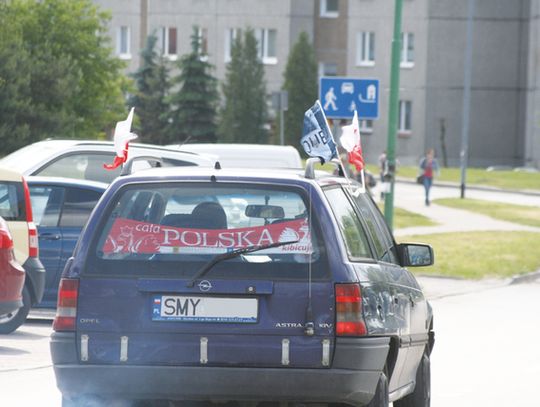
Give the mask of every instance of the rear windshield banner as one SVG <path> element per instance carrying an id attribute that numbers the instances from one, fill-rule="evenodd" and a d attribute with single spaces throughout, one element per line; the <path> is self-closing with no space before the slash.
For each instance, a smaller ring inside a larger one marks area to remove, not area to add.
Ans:
<path id="1" fill-rule="evenodd" d="M 260 254 L 267 253 L 312 253 L 312 248 L 308 224 L 305 219 L 293 220 L 256 227 L 250 227 L 234 229 L 195 229 L 181 228 L 131 220 L 124 218 L 117 218 L 113 224 L 102 248 L 103 253 L 107 255 L 118 253 L 168 253 L 172 254 L 183 253 L 221 253 L 240 248 L 270 244 L 278 242 L 294 241 L 298 240 L 297 243 L 282 246 L 261 251 Z"/>

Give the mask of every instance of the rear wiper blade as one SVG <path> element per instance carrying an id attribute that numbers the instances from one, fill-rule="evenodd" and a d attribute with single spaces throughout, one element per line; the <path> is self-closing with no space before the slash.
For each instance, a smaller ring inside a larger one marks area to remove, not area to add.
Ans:
<path id="1" fill-rule="evenodd" d="M 230 252 L 219 254 L 215 256 L 207 263 L 203 265 L 186 285 L 186 287 L 193 287 L 196 280 L 203 276 L 205 274 L 216 264 L 224 260 L 227 260 L 244 254 L 282 246 L 290 244 L 298 243 L 300 240 L 293 240 L 295 241 L 276 242 L 271 244 L 261 245 L 256 245 L 237 249 Z"/>

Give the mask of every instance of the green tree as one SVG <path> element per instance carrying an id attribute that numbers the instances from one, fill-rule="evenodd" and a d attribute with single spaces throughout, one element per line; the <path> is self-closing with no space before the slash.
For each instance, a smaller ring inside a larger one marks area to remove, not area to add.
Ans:
<path id="1" fill-rule="evenodd" d="M 285 124 L 284 128 L 285 140 L 285 144 L 298 146 L 302 133 L 303 119 L 305 111 L 312 106 L 317 99 L 318 95 L 317 74 L 317 66 L 314 49 L 309 40 L 308 34 L 303 31 L 289 54 L 284 76 L 284 81 L 283 89 L 287 91 L 289 100 L 288 109 L 285 113 Z"/>
<path id="2" fill-rule="evenodd" d="M 49 137 L 77 137 L 92 138 L 113 125 L 125 112 L 122 90 L 127 81 L 120 73 L 123 63 L 112 56 L 107 30 L 108 16 L 97 9 L 90 0 L 14 0 L 0 3 L 0 85 L 4 87 L 0 91 L 0 136 L 3 152 L 8 152 L 30 142 Z"/>
<path id="3" fill-rule="evenodd" d="M 221 120 L 219 128 L 220 141 L 265 144 L 267 140 L 267 132 L 265 128 L 267 123 L 266 86 L 264 78 L 264 67 L 259 59 L 257 42 L 253 29 L 247 28 L 243 36 L 238 36 L 232 47 L 231 54 L 231 60 L 227 67 L 225 81 L 222 88 L 225 99 L 225 103 L 221 113 Z"/>
<path id="4" fill-rule="evenodd" d="M 219 97 L 217 90 L 217 80 L 210 73 L 214 67 L 206 61 L 206 56 L 201 53 L 198 30 L 195 26 L 191 39 L 191 52 L 183 56 L 178 62 L 179 74 L 172 81 L 178 90 L 172 94 L 170 99 L 173 107 L 171 113 L 170 138 L 177 142 L 193 141 L 202 142 L 215 142 L 217 129 L 216 120 Z"/>
<path id="5" fill-rule="evenodd" d="M 136 132 L 139 136 L 141 141 L 159 144 L 165 144 L 170 141 L 167 137 L 168 119 L 170 105 L 167 101 L 169 86 L 169 71 L 164 58 L 158 54 L 155 47 L 157 40 L 156 35 L 149 35 L 147 39 L 145 47 L 141 53 L 142 60 L 141 67 L 132 75 L 135 81 L 136 90 L 129 102 L 130 106 L 135 107 L 135 112 L 139 119 L 139 124 L 134 127 Z"/>

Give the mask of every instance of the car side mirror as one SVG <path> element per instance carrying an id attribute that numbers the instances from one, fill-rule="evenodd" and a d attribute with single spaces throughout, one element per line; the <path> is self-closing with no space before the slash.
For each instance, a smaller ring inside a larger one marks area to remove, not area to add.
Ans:
<path id="1" fill-rule="evenodd" d="M 396 245 L 397 247 L 400 259 L 401 265 L 405 267 L 414 267 L 429 266 L 434 264 L 434 253 L 432 248 L 430 245 L 417 243 L 404 243 Z"/>

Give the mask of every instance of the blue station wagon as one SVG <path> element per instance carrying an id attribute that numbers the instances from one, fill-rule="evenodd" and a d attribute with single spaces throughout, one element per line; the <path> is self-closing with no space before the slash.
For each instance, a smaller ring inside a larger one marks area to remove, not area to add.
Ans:
<path id="1" fill-rule="evenodd" d="M 420 244 L 396 244 L 380 213 L 369 194 L 359 192 L 358 185 L 341 177 L 317 173 L 309 160 L 306 170 L 274 170 L 203 168 L 155 168 L 120 177 L 112 183 L 96 206 L 63 272 L 51 340 L 51 353 L 58 386 L 62 394 L 63 406 L 110 405 L 113 401 L 149 405 L 180 405 L 187 401 L 203 403 L 268 403 L 339 404 L 357 406 L 426 406 L 430 404 L 430 355 L 434 342 L 432 310 L 413 275 L 404 267 L 432 265 L 433 253 L 429 246 Z"/>

